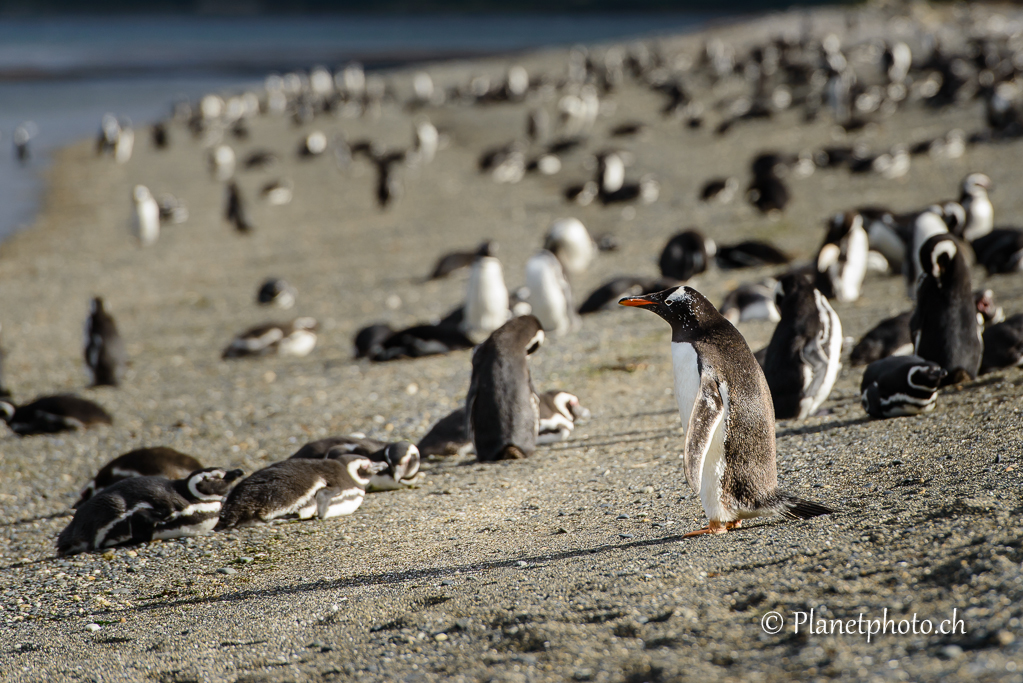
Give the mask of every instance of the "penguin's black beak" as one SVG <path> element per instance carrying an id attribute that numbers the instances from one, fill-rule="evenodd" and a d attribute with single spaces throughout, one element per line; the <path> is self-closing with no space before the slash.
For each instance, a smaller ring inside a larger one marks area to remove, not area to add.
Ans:
<path id="1" fill-rule="evenodd" d="M 643 296 L 626 296 L 619 300 L 619 305 L 632 307 L 653 306 L 658 304 L 659 302 L 654 300 L 647 295 Z"/>

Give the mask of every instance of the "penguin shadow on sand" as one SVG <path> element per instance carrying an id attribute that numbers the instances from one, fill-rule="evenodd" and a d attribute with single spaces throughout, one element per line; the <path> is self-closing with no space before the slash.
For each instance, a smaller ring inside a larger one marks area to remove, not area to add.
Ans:
<path id="1" fill-rule="evenodd" d="M 820 424 L 814 425 L 799 426 L 798 423 L 790 427 L 776 431 L 776 438 L 799 435 L 810 435 L 838 429 L 860 425 L 873 421 L 869 416 L 865 415 L 860 417 L 843 420 L 836 420 Z"/>

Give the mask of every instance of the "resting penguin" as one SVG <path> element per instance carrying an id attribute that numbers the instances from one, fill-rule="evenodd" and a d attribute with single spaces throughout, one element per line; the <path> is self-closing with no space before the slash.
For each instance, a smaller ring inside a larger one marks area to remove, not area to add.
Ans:
<path id="1" fill-rule="evenodd" d="M 913 342 L 909 322 L 913 311 L 908 311 L 893 317 L 885 319 L 863 336 L 859 342 L 853 348 L 850 357 L 850 362 L 855 366 L 868 364 L 880 359 L 892 356 L 905 356 L 913 353 Z"/>
<path id="2" fill-rule="evenodd" d="M 1018 272 L 1023 270 L 1023 230 L 1016 228 L 997 228 L 976 239 L 971 243 L 978 263 L 983 265 L 989 275 L 1000 273 Z"/>
<path id="3" fill-rule="evenodd" d="M 432 280 L 445 278 L 452 273 L 463 268 L 471 266 L 475 261 L 477 257 L 486 256 L 495 256 L 497 248 L 496 242 L 485 241 L 475 251 L 461 252 L 451 252 L 444 255 L 439 258 L 431 274 L 427 279 Z"/>
<path id="4" fill-rule="evenodd" d="M 676 285 L 676 281 L 670 279 L 641 277 L 622 276 L 611 279 L 592 292 L 580 306 L 578 311 L 581 316 L 603 310 L 614 304 L 624 295 L 636 295 L 652 293 Z"/>
<path id="5" fill-rule="evenodd" d="M 530 292 L 527 299 L 533 313 L 539 320 L 545 331 L 553 335 L 563 335 L 571 332 L 579 326 L 579 319 L 573 303 L 572 291 L 559 260 L 551 252 L 543 250 L 531 257 L 526 265 L 526 286 Z"/>
<path id="6" fill-rule="evenodd" d="M 92 386 L 118 386 L 124 374 L 127 354 L 113 317 L 105 311 L 102 298 L 96 296 L 92 301 L 85 327 L 85 344 L 84 353 L 86 365 L 92 376 Z"/>
<path id="7" fill-rule="evenodd" d="M 460 328 L 464 334 L 475 341 L 481 340 L 505 323 L 511 315 L 508 291 L 504 281 L 501 263 L 497 258 L 490 256 L 478 256 L 472 266 L 467 287 L 463 318 Z"/>
<path id="8" fill-rule="evenodd" d="M 473 353 L 471 382 L 466 400 L 467 427 L 479 461 L 490 461 L 526 458 L 534 452 L 538 430 L 538 412 L 539 400 L 533 388 L 527 358 L 542 345 L 545 335 L 539 320 L 534 316 L 528 315 L 512 319 L 490 335 Z"/>
<path id="9" fill-rule="evenodd" d="M 949 234 L 939 234 L 928 239 L 920 248 L 919 261 L 922 265 L 922 273 L 916 288 L 916 304 L 910 322 L 916 355 L 936 363 L 949 372 L 942 384 L 958 383 L 977 376 L 982 357 L 982 327 L 978 324 L 977 309 L 972 289 L 969 269 L 958 241 Z"/>
<path id="10" fill-rule="evenodd" d="M 813 414 L 827 398 L 834 384 L 841 366 L 842 330 L 839 318 L 826 299 L 805 276 L 789 274 L 781 278 L 777 286 L 776 300 L 782 316 L 767 348 L 763 369 L 774 401 L 774 413 L 778 419 L 803 419 Z"/>
<path id="11" fill-rule="evenodd" d="M 858 299 L 861 287 L 867 271 L 869 246 L 869 239 L 863 225 L 863 218 L 858 212 L 847 212 L 833 217 L 823 243 L 818 252 L 817 263 L 816 286 L 825 296 L 836 299 L 841 302 L 850 302 Z"/>
<path id="12" fill-rule="evenodd" d="M 211 531 L 217 522 L 223 499 L 234 481 L 243 475 L 243 470 L 226 471 L 220 468 L 208 468 L 196 471 L 184 478 L 173 480 L 160 476 L 133 477 L 116 483 L 87 500 L 78 508 L 71 523 L 61 532 L 57 540 L 58 554 L 65 555 L 120 545 L 199 535 Z"/>
<path id="13" fill-rule="evenodd" d="M 919 414 L 933 410 L 941 381 L 948 373 L 936 363 L 912 355 L 885 358 L 871 363 L 864 372 L 860 389 L 863 408 L 872 417 L 877 419 Z"/>
<path id="14" fill-rule="evenodd" d="M 437 455 L 441 456 L 454 455 L 462 456 L 471 451 L 473 447 L 472 441 L 467 428 L 466 412 L 464 406 L 450 413 L 435 423 L 417 445 L 418 450 L 422 456 Z"/>
<path id="15" fill-rule="evenodd" d="M 374 491 L 391 490 L 414 484 L 418 479 L 420 463 L 420 454 L 417 447 L 406 441 L 388 443 L 360 436 L 351 436 L 333 437 L 307 443 L 290 457 L 294 459 L 311 459 L 336 458 L 348 453 L 364 456 L 374 462 L 387 464 L 387 468 L 373 475 L 367 490 Z"/>
<path id="16" fill-rule="evenodd" d="M 112 417 L 99 405 L 91 401 L 69 394 L 41 397 L 30 403 L 16 407 L 13 403 L 0 399 L 0 415 L 7 423 L 10 429 L 20 436 L 51 433 L 89 428 L 99 424 L 112 424 Z"/>
<path id="17" fill-rule="evenodd" d="M 596 256 L 598 247 L 581 221 L 575 218 L 564 218 L 554 222 L 546 236 L 543 248 L 553 253 L 561 263 L 568 274 L 576 274 L 586 270 Z"/>
<path id="18" fill-rule="evenodd" d="M 186 476 L 192 472 L 203 469 L 202 464 L 193 457 L 168 447 L 153 447 L 134 450 L 115 458 L 102 467 L 82 491 L 79 499 L 72 507 L 77 508 L 99 491 L 126 478 L 146 476 L 161 476 L 171 479 L 178 479 Z"/>
<path id="19" fill-rule="evenodd" d="M 305 357 L 315 348 L 317 337 L 315 331 L 317 327 L 317 321 L 310 317 L 299 317 L 288 323 L 268 323 L 251 328 L 238 335 L 222 353 L 222 359 L 227 359 L 251 356 L 261 356 L 275 354 L 281 356 Z"/>
<path id="20" fill-rule="evenodd" d="M 727 295 L 719 310 L 722 315 L 734 325 L 739 322 L 762 320 L 776 322 L 780 320 L 780 315 L 775 298 L 775 289 L 776 283 L 772 278 L 760 283 L 752 283 L 741 285 Z"/>
<path id="21" fill-rule="evenodd" d="M 257 303 L 261 305 L 274 306 L 286 310 L 293 307 L 297 296 L 297 290 L 285 280 L 276 278 L 268 278 L 261 285 L 257 293 Z"/>
<path id="22" fill-rule="evenodd" d="M 675 394 L 685 432 L 683 470 L 690 487 L 698 494 L 710 522 L 706 528 L 688 533 L 686 537 L 709 533 L 722 533 L 740 526 L 743 519 L 778 515 L 791 519 L 803 519 L 833 512 L 829 507 L 782 492 L 777 485 L 774 414 L 769 387 L 742 335 L 697 291 L 688 287 L 678 287 L 650 295 L 622 298 L 621 305 L 647 307 L 671 324 Z"/>
<path id="23" fill-rule="evenodd" d="M 1019 314 L 1009 318 L 1003 322 L 988 327 L 983 334 L 983 354 L 980 369 L 981 374 L 1003 368 L 1023 365 L 1023 314 Z"/>
<path id="24" fill-rule="evenodd" d="M 659 258 L 659 266 L 662 277 L 682 281 L 686 281 L 708 269 L 710 262 L 716 252 L 716 246 L 713 240 L 707 238 L 697 230 L 693 229 L 676 234 L 668 241 Z"/>
<path id="25" fill-rule="evenodd" d="M 328 451 L 327 459 L 291 459 L 276 463 L 254 473 L 239 484 L 225 500 L 216 530 L 268 522 L 280 517 L 296 515 L 301 519 L 308 519 L 314 516 L 324 519 L 354 513 L 362 503 L 371 475 L 386 468 L 386 463 L 374 463 L 364 456 L 349 453 L 339 454 L 335 460 Z"/>
<path id="26" fill-rule="evenodd" d="M 581 405 L 577 396 L 568 392 L 559 390 L 552 390 L 538 394 L 539 402 L 539 428 L 537 440 L 538 444 L 550 443 L 566 439 L 573 430 L 577 419 L 589 419 L 590 411 Z"/>
<path id="27" fill-rule="evenodd" d="M 769 265 L 783 265 L 789 263 L 791 258 L 769 243 L 753 240 L 747 240 L 733 245 L 719 246 L 716 251 L 715 258 L 718 267 L 724 269 L 755 267 Z"/>

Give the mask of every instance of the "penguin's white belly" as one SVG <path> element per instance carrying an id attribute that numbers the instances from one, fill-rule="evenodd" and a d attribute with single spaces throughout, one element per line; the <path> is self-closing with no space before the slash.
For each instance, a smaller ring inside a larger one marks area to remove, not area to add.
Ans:
<path id="1" fill-rule="evenodd" d="M 717 425 L 704 458 L 696 469 L 700 478 L 696 481 L 688 480 L 692 489 L 700 495 L 701 503 L 709 519 L 720 521 L 734 521 L 734 513 L 725 509 L 721 502 L 722 480 L 726 466 L 724 448 L 725 425 L 728 419 L 729 405 L 727 389 L 723 385 L 721 395 L 724 413 Z M 688 432 L 689 424 L 695 406 L 700 397 L 701 379 L 697 353 L 691 344 L 683 342 L 672 342 L 672 351 L 675 394 L 684 431 Z"/>
<path id="2" fill-rule="evenodd" d="M 555 334 L 560 334 L 568 332 L 571 326 L 571 321 L 568 315 L 566 298 L 560 284 L 550 270 L 539 268 L 532 269 L 527 266 L 527 286 L 530 292 L 529 302 L 532 308 L 532 312 L 540 321 L 545 331 Z"/>
<path id="3" fill-rule="evenodd" d="M 278 346 L 278 354 L 284 356 L 304 357 L 310 353 L 315 347 L 317 340 L 317 336 L 312 332 L 305 330 L 297 330 L 289 336 L 281 340 Z"/>
<path id="4" fill-rule="evenodd" d="M 866 274 L 868 261 L 869 241 L 867 234 L 861 227 L 851 232 L 847 244 L 846 261 L 842 269 L 840 286 L 837 294 L 840 301 L 847 302 L 856 301 L 859 297 L 861 286 Z"/>
<path id="5" fill-rule="evenodd" d="M 340 495 L 333 498 L 321 515 L 322 519 L 327 519 L 339 516 L 348 515 L 354 513 L 361 505 L 364 499 L 364 492 L 360 489 L 351 489 L 345 491 Z"/>

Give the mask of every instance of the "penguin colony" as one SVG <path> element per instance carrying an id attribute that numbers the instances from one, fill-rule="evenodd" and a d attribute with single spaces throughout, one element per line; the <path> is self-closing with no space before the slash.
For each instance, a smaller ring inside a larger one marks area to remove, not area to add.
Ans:
<path id="1" fill-rule="evenodd" d="M 177 104 L 171 119 L 153 125 L 150 144 L 164 150 L 185 134 L 201 143 L 208 176 L 224 190 L 223 220 L 243 239 L 267 227 L 252 220 L 255 196 L 272 208 L 298 201 L 303 189 L 287 178 L 269 179 L 253 192 L 244 174 L 275 169 L 284 153 L 310 164 L 325 156 L 344 172 L 358 165 L 372 171 L 372 194 L 382 212 L 401 200 L 414 171 L 435 162 L 454 141 L 427 118 L 432 107 L 536 103 L 511 141 L 479 151 L 476 170 L 495 184 L 513 186 L 529 175 L 545 178 L 564 200 L 564 213 L 548 222 L 514 289 L 507 286 L 496 235 L 479 246 L 453 244 L 424 278 L 454 280 L 465 270 L 464 303 L 443 318 L 396 329 L 387 320 L 367 324 L 354 335 L 355 357 L 381 362 L 466 351 L 471 374 L 464 405 L 436 423 L 418 444 L 378 442 L 360 435 L 317 441 L 245 478 L 241 470 L 202 466 L 194 457 L 158 446 L 114 458 L 84 487 L 73 520 L 56 540 L 61 554 L 199 533 L 290 517 L 327 519 L 356 512 L 368 490 L 410 487 L 421 477 L 420 459 L 473 452 L 480 462 L 536 457 L 537 445 L 570 437 L 577 420 L 589 416 L 574 393 L 536 389 L 528 358 L 545 344 L 580 331 L 582 316 L 623 306 L 647 308 L 670 323 L 673 388 L 684 431 L 681 469 L 703 506 L 709 525 L 689 535 L 724 533 L 757 516 L 805 519 L 834 512 L 826 503 L 799 498 L 778 487 L 774 419 L 808 419 L 825 408 L 843 362 L 864 365 L 861 402 L 869 417 L 888 418 L 936 410 L 940 388 L 973 380 L 981 373 L 1023 364 L 1023 326 L 1019 314 L 1002 321 L 990 290 L 974 290 L 973 262 L 991 274 L 1023 271 L 1023 230 L 997 225 L 991 178 L 975 169 L 964 175 L 955 199 L 939 198 L 948 188 L 924 188 L 917 207 L 852 206 L 822 219 L 819 246 L 803 264 L 769 242 L 753 238 L 720 244 L 705 226 L 680 225 L 650 257 L 659 272 L 615 276 L 584 298 L 573 296 L 572 279 L 601 261 L 606 270 L 624 239 L 613 234 L 594 238 L 573 212 L 583 206 L 615 207 L 624 217 L 661 198 L 663 186 L 623 142 L 650 133 L 643 121 L 618 122 L 601 141 L 598 122 L 626 78 L 662 97 L 661 116 L 693 130 L 710 128 L 708 111 L 724 111 L 711 133 L 723 139 L 744 123 L 799 109 L 806 120 L 827 119 L 849 134 L 910 107 L 943 107 L 979 100 L 986 112 L 976 131 L 951 130 L 935 138 L 876 151 L 857 145 L 798 150 L 751 150 L 747 180 L 711 176 L 700 188 L 678 188 L 701 202 L 728 203 L 742 196 L 753 210 L 777 221 L 800 196 L 799 180 L 815 173 L 849 172 L 886 182 L 905 176 L 914 158 L 960 159 L 971 147 L 1023 136 L 1023 100 L 1014 81 L 1018 61 L 1005 37 L 976 26 L 982 48 L 958 54 L 953 47 L 881 40 L 868 51 L 829 35 L 772 38 L 743 55 L 720 41 L 709 41 L 698 55 L 665 55 L 644 45 L 592 54 L 572 50 L 565 76 L 530 74 L 516 65 L 498 82 L 481 77 L 445 91 L 424 71 L 414 77 L 412 98 L 399 103 L 392 83 L 355 65 L 268 77 L 263 91 Z M 17 435 L 85 429 L 114 420 L 99 404 L 65 393 L 17 405 L 4 389 L 0 414 Z M 857 301 L 866 278 L 904 277 L 908 311 L 881 322 L 846 354 L 838 306 Z M 318 321 L 303 316 L 251 326 L 226 344 L 221 357 L 307 356 L 317 347 Z M 131 365 L 111 310 L 96 296 L 87 317 L 85 355 L 92 386 L 117 386 L 131 380 Z M 189 220 L 185 201 L 138 183 L 131 192 L 131 232 L 140 247 L 159 249 L 162 227 Z M 410 136 L 405 148 L 386 147 L 371 139 L 350 140 L 325 122 L 332 118 L 374 117 L 396 104 L 408 112 Z M 296 126 L 321 126 L 299 135 L 287 152 L 257 149 L 239 158 L 232 144 L 247 139 L 257 116 L 288 117 Z M 769 276 L 741 284 L 716 308 L 695 288 L 685 284 L 712 270 L 775 269 Z M 129 122 L 105 115 L 96 151 L 125 165 L 137 140 Z M 302 302 L 297 289 L 281 278 L 268 278 L 257 287 L 256 304 L 288 310 Z M 725 102 L 697 102 L 686 84 L 732 81 L 748 93 Z M 758 320 L 777 324 L 769 346 L 754 354 L 735 325 Z M 572 158 L 589 173 L 584 181 L 564 185 L 557 179 Z M 28 159 L 28 128 L 15 137 L 17 156 Z"/>

